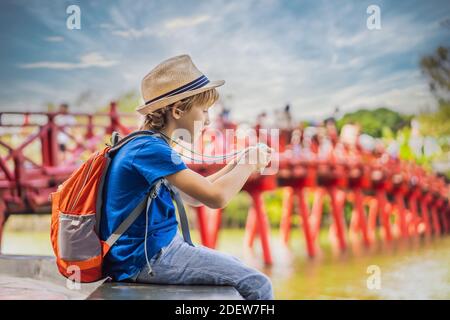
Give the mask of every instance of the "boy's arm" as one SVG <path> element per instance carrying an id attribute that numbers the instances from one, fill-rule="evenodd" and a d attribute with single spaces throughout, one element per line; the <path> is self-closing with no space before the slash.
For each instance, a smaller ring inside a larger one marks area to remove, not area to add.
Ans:
<path id="1" fill-rule="evenodd" d="M 205 177 L 205 178 L 211 182 L 211 183 L 215 181 L 219 178 L 231 171 L 236 165 L 238 162 L 240 158 L 247 150 L 246 150 L 240 155 L 239 155 L 232 161 L 216 172 L 210 175 Z M 194 207 L 198 207 L 203 205 L 203 203 L 199 201 L 188 195 L 180 190 L 178 190 L 184 202 Z"/>
<path id="2" fill-rule="evenodd" d="M 229 172 L 213 182 L 211 182 L 206 178 L 191 169 L 185 169 L 166 177 L 167 180 L 178 189 L 190 197 L 196 199 L 201 203 L 211 208 L 224 208 L 230 200 L 240 191 L 250 175 L 255 169 L 257 165 L 251 164 L 244 164 L 236 166 Z"/>
<path id="3" fill-rule="evenodd" d="M 193 207 L 199 207 L 203 205 L 201 202 L 191 197 L 177 188 L 178 191 L 184 203 L 185 203 Z"/>
<path id="4" fill-rule="evenodd" d="M 236 165 L 237 164 L 232 162 L 230 163 L 229 163 L 218 171 L 210 175 L 205 177 L 207 180 L 211 182 L 211 183 L 215 181 L 219 178 L 231 171 Z M 204 205 L 201 202 L 191 197 L 185 193 L 179 190 L 178 190 L 184 202 L 194 207 L 198 207 Z"/>
<path id="5" fill-rule="evenodd" d="M 232 198 L 241 190 L 251 173 L 258 169 L 264 168 L 270 160 L 270 156 L 271 150 L 262 151 L 255 147 L 251 152 L 254 160 L 257 155 L 257 160 L 256 164 L 244 162 L 240 160 L 238 165 L 236 165 L 227 173 L 212 182 L 194 171 L 189 169 L 185 169 L 165 177 L 169 182 L 182 192 L 199 201 L 203 204 L 211 208 L 224 208 Z"/>
<path id="6" fill-rule="evenodd" d="M 236 165 L 237 164 L 236 160 L 233 160 L 233 161 L 227 164 L 222 168 L 216 172 L 206 177 L 210 182 L 213 182 L 222 176 L 226 174 L 232 170 Z"/>

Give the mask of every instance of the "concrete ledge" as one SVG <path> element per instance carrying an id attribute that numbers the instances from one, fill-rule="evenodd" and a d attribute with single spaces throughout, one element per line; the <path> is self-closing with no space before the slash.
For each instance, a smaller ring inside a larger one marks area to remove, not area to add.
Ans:
<path id="1" fill-rule="evenodd" d="M 0 300 L 5 299 L 78 299 L 101 300 L 107 299 L 118 300 L 191 300 L 213 300 L 217 299 L 232 300 L 243 299 L 233 287 L 225 286 L 203 286 L 138 284 L 134 283 L 116 282 L 103 283 L 101 282 L 82 284 L 80 290 L 72 290 L 67 287 L 67 279 L 60 275 L 55 264 L 55 258 L 50 256 L 0 255 Z"/>
<path id="2" fill-rule="evenodd" d="M 54 257 L 48 256 L 1 255 L 0 256 L 0 299 L 56 299 L 61 300 L 74 299 L 81 300 L 86 298 L 102 284 L 100 282 L 81 284 L 79 290 L 72 290 L 67 287 L 67 279 L 61 275 L 57 269 Z"/>
<path id="3" fill-rule="evenodd" d="M 103 284 L 88 297 L 89 300 L 122 300 L 126 299 L 133 300 L 223 300 L 243 300 L 242 296 L 234 288 L 229 286 L 183 285 L 166 285 L 146 284 L 114 282 Z"/>

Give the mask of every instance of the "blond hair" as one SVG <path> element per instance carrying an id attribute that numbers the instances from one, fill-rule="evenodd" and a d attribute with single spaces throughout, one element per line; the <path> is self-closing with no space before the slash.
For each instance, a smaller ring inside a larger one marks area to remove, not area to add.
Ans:
<path id="1" fill-rule="evenodd" d="M 218 100 L 219 96 L 218 91 L 214 88 L 209 90 L 208 90 L 181 100 L 150 113 L 146 115 L 142 124 L 139 130 L 156 130 L 158 131 L 164 129 L 167 123 L 168 119 L 169 111 L 175 107 L 179 110 L 185 112 L 189 111 L 194 105 L 204 106 L 208 105 L 209 106 L 213 104 Z"/>

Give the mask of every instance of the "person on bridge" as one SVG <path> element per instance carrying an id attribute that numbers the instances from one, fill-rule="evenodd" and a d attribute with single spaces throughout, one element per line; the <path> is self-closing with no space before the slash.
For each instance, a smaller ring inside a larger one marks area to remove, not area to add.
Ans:
<path id="1" fill-rule="evenodd" d="M 163 177 L 179 192 L 187 203 L 193 206 L 205 205 L 211 208 L 223 208 L 240 191 L 251 174 L 266 167 L 269 163 L 272 149 L 262 147 L 249 147 L 234 160 L 214 174 L 205 177 L 189 169 L 178 154 L 172 149 L 173 137 L 182 136 L 184 141 L 193 143 L 209 120 L 208 109 L 218 100 L 218 93 L 215 88 L 224 84 L 224 81 L 211 81 L 197 69 L 188 55 L 181 55 L 163 61 L 144 77 L 141 90 L 145 103 L 136 110 L 146 117 L 140 129 L 152 131 L 160 135 L 137 137 L 121 148 L 114 157 L 107 174 L 104 193 L 104 203 L 100 228 L 101 239 L 107 239 L 135 206 L 145 198 L 154 182 Z M 141 214 L 131 226 L 116 242 L 105 257 L 104 274 L 118 281 L 161 284 L 212 285 L 232 285 L 246 299 L 273 299 L 273 291 L 270 279 L 262 273 L 246 265 L 234 256 L 199 245 L 186 242 L 178 232 L 178 224 L 168 185 L 161 185 L 148 211 Z M 255 164 L 249 163 L 249 158 L 258 159 Z"/>
<path id="2" fill-rule="evenodd" d="M 72 126 L 76 125 L 76 120 L 73 116 L 69 114 L 69 105 L 66 103 L 61 103 L 58 109 L 58 114 L 55 119 L 56 124 L 64 130 L 70 132 Z M 60 160 L 64 161 L 66 160 L 67 146 L 69 144 L 70 140 L 69 136 L 64 132 L 59 129 L 58 131 L 57 138 L 59 150 L 61 153 L 62 159 Z"/>

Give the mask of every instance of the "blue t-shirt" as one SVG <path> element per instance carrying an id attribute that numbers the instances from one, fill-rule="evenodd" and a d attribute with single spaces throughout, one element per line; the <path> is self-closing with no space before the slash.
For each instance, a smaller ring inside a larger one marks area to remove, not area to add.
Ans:
<path id="1" fill-rule="evenodd" d="M 155 136 L 143 136 L 130 141 L 115 154 L 106 175 L 104 190 L 104 202 L 100 224 L 100 235 L 102 240 L 106 240 L 132 211 L 146 196 L 157 179 L 170 175 L 187 168 L 177 152 L 175 152 L 163 138 Z M 145 226 L 146 218 L 144 210 L 124 234 L 116 242 L 105 257 L 103 270 L 104 276 L 109 276 L 118 281 L 130 278 L 137 274 L 146 262 L 144 247 Z M 147 255 L 149 259 L 163 247 L 169 244 L 177 232 L 178 225 L 175 208 L 169 191 L 166 186 L 162 185 L 157 196 L 152 202 L 148 215 Z"/>

